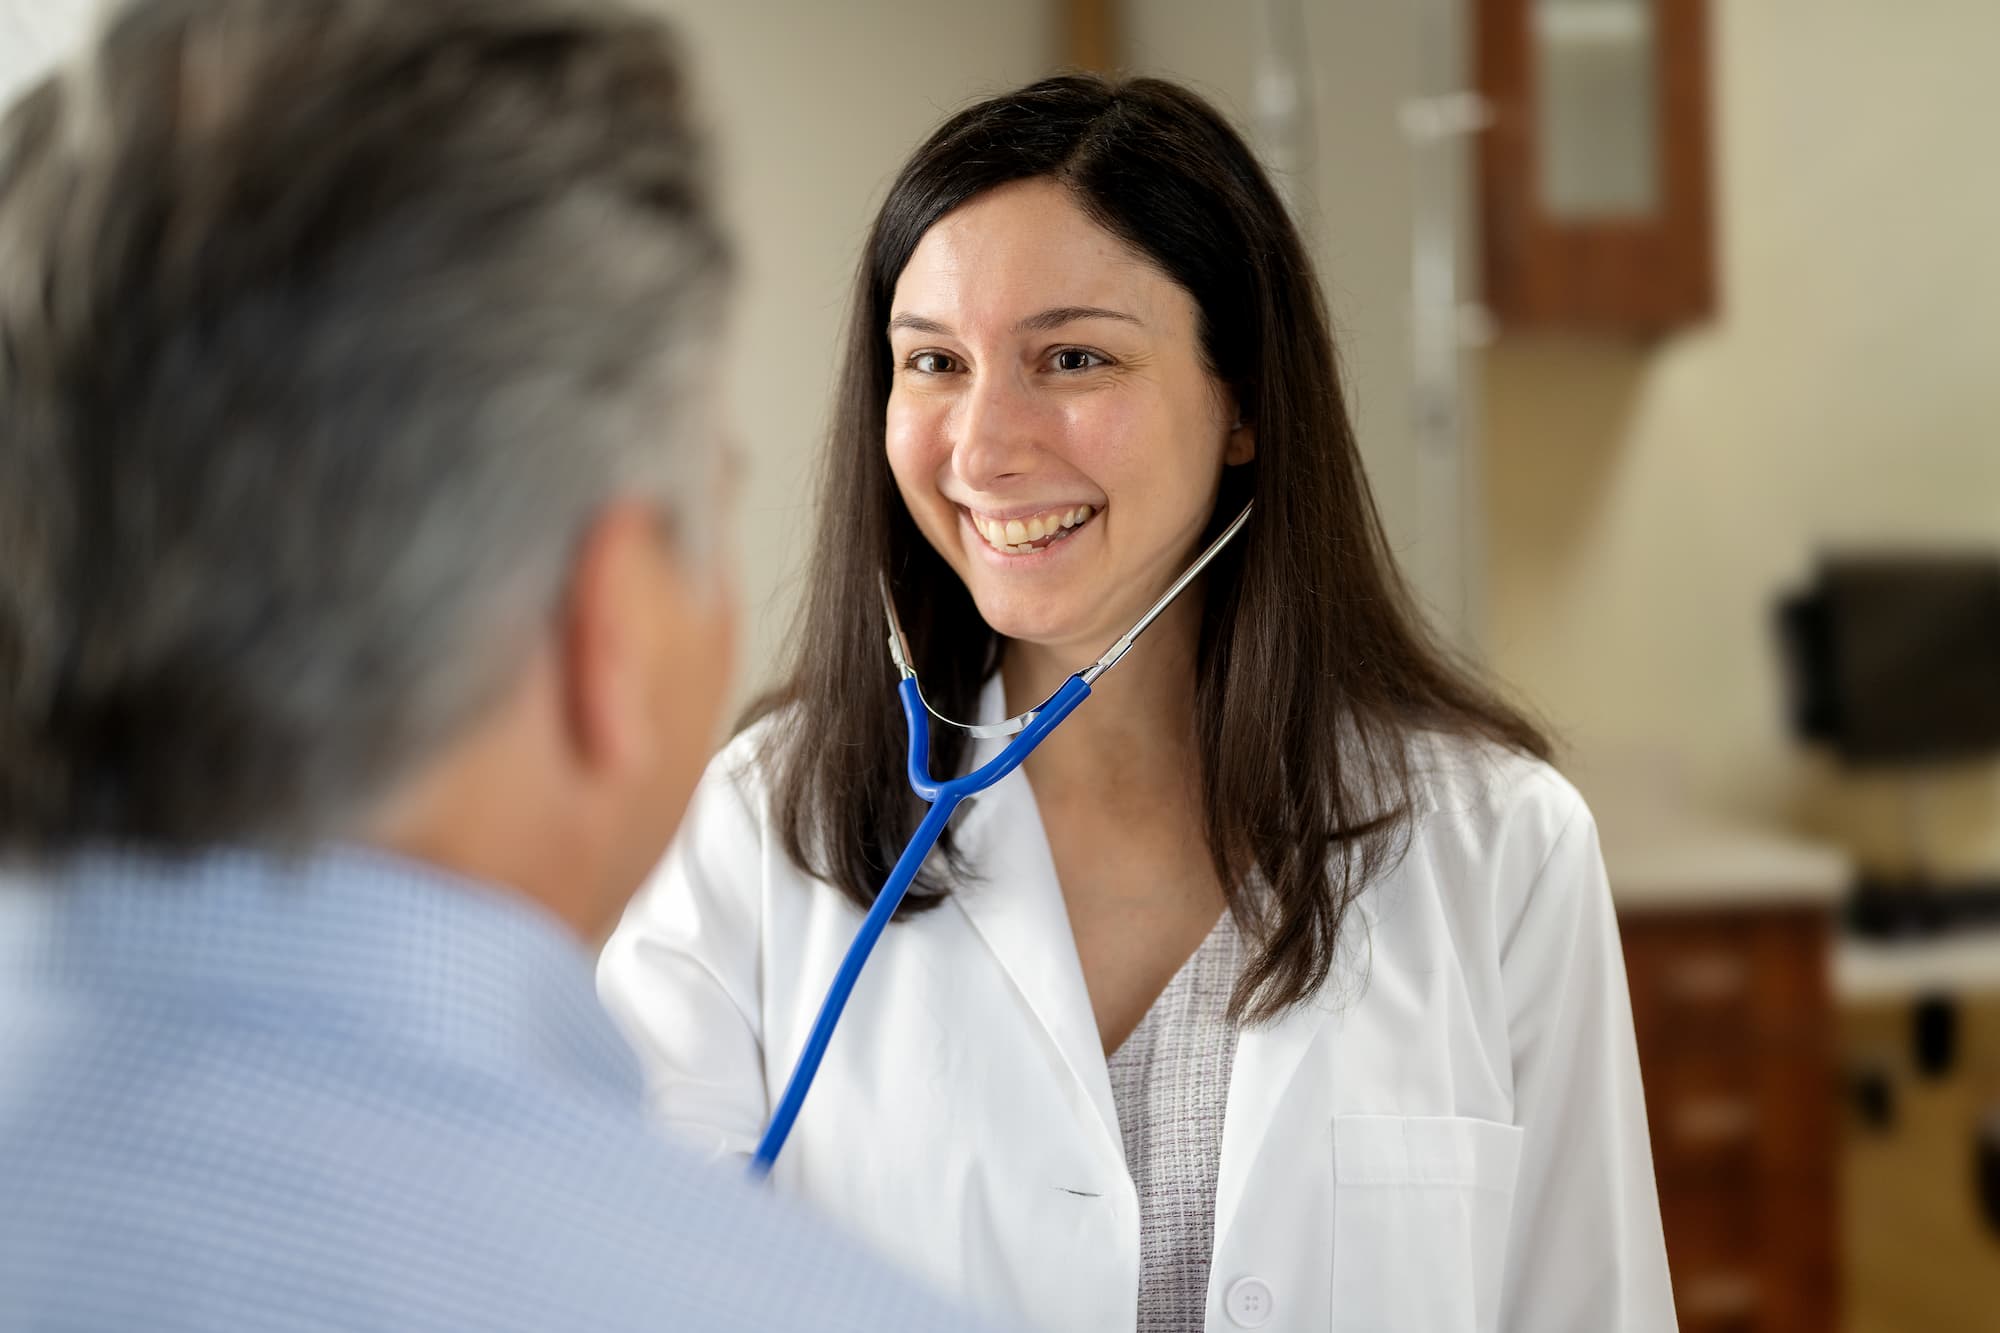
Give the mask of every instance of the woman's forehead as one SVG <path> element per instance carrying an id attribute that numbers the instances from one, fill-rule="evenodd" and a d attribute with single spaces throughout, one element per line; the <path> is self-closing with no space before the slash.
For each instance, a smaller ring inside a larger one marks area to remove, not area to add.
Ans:
<path id="1" fill-rule="evenodd" d="M 1192 299 L 1145 255 L 1092 220 L 1062 186 L 1045 180 L 1012 183 L 985 193 L 943 217 L 925 233 L 899 277 L 891 304 L 891 317 L 912 317 L 959 331 L 1010 331 L 1051 310 L 1092 308 L 1123 313 L 1140 326 L 1166 332 L 1192 325 Z"/>

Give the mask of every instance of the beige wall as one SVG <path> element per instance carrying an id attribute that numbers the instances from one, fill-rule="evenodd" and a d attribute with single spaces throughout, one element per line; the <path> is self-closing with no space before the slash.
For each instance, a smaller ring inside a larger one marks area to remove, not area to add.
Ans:
<path id="1" fill-rule="evenodd" d="M 1824 544 L 1854 541 L 2000 541 L 2000 182 L 1992 136 L 2000 118 L 2000 7 L 1989 0 L 1930 0 L 1891 6 L 1870 0 L 1716 0 L 1713 9 L 1722 315 L 1711 325 L 1653 345 L 1504 339 L 1485 364 L 1491 558 L 1489 645 L 1494 664 L 1545 709 L 1583 753 L 1646 749 L 1681 765 L 1700 800 L 1836 834 L 1870 857 L 1893 860 L 1898 838 L 1891 784 L 1842 780 L 1785 738 L 1769 621 L 1775 592 L 1802 579 Z M 1939 784 L 1936 812 L 1949 868 L 2000 867 L 2000 774 L 1987 767 Z"/>

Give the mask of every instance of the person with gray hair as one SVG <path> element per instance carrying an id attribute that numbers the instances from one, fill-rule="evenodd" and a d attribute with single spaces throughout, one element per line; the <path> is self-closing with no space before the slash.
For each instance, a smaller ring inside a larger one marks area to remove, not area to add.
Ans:
<path id="1" fill-rule="evenodd" d="M 145 0 L 117 11 L 82 57 L 29 90 L 0 126 L 0 955 L 0 1329 L 898 1329 L 966 1327 L 967 1321 L 775 1199 L 651 1136 L 637 1063 L 594 998 L 591 952 L 670 839 L 706 755 L 732 658 L 716 357 L 730 270 L 675 45 L 658 20 L 603 0 Z"/>

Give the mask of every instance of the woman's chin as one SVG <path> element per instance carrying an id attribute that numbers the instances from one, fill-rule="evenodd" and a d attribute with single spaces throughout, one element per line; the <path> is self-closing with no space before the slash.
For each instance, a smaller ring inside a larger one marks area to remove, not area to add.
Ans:
<path id="1" fill-rule="evenodd" d="M 1003 604 L 991 604 L 983 600 L 977 601 L 979 611 L 986 623 L 996 634 L 1010 641 L 1056 649 L 1090 641 L 1090 627 L 1082 617 L 1064 614 L 1051 607 L 1019 604 L 1010 599 Z M 1101 644 L 1087 651 L 1099 652 L 1107 645 Z"/>

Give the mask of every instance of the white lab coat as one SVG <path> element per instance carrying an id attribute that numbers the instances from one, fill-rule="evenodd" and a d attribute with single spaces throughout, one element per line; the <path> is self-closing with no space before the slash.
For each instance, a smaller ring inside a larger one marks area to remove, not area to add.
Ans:
<path id="1" fill-rule="evenodd" d="M 1428 747 L 1434 776 L 1407 855 L 1349 913 L 1345 959 L 1321 997 L 1239 1037 L 1226 1105 L 1205 1328 L 1407 1332 L 1650 1333 L 1675 1327 L 1624 972 L 1594 825 L 1578 794 L 1546 765 L 1455 742 Z M 1018 770 L 958 814 L 958 836 L 981 880 L 938 909 L 888 929 L 857 989 L 773 1178 L 880 1249 L 997 1321 L 1057 1333 L 1116 1333 L 1136 1326 L 1139 1219 L 1099 1037 L 1033 793 Z M 855 906 L 791 865 L 774 835 L 744 737 L 712 764 L 673 849 L 605 949 L 599 989 L 648 1064 L 652 1102 L 665 1126 L 719 1154 L 750 1154 L 861 916 Z M 988 688 L 984 715 L 999 715 L 998 685 Z"/>

